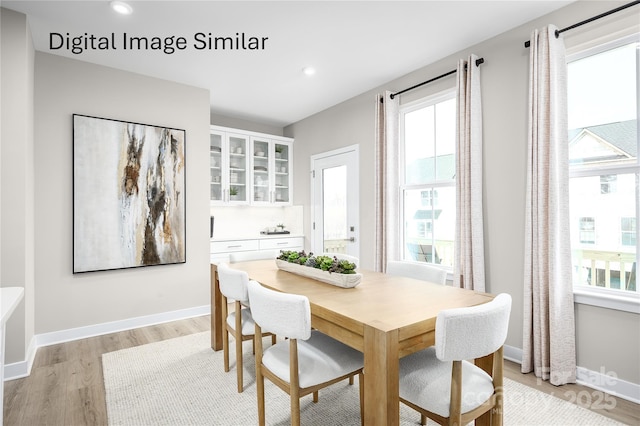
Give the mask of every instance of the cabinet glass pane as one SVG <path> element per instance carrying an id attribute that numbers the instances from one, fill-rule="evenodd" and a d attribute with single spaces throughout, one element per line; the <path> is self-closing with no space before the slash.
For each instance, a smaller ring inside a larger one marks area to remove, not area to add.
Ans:
<path id="1" fill-rule="evenodd" d="M 247 157 L 248 139 L 241 137 L 229 136 L 229 189 L 230 201 L 248 201 L 247 177 L 248 177 Z"/>
<path id="2" fill-rule="evenodd" d="M 210 199 L 213 201 L 218 201 L 222 200 L 222 177 L 221 173 L 222 159 L 222 135 L 212 134 L 210 136 Z"/>
<path id="3" fill-rule="evenodd" d="M 289 184 L 290 162 L 289 146 L 287 145 L 275 143 L 275 202 L 289 202 L 290 192 Z"/>
<path id="4" fill-rule="evenodd" d="M 261 202 L 269 202 L 269 175 L 270 171 L 269 156 L 269 143 L 266 141 L 254 140 L 253 175 L 254 173 L 253 190 L 254 201 Z"/>

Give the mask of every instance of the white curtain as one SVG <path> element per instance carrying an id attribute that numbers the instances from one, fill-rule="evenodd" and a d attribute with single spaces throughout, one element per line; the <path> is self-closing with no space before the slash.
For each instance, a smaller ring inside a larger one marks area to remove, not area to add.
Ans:
<path id="1" fill-rule="evenodd" d="M 454 286 L 481 291 L 485 291 L 484 254 L 483 223 L 483 201 L 482 167 L 483 157 L 481 92 L 480 88 L 480 69 L 476 64 L 477 56 L 472 55 L 466 60 L 459 60 L 457 70 L 457 143 L 456 174 L 456 228 L 454 270 Z"/>
<path id="2" fill-rule="evenodd" d="M 564 42 L 555 36 L 555 26 L 548 26 L 541 30 L 534 30 L 531 35 L 530 54 L 529 117 L 525 239 L 523 353 L 522 372 L 534 371 L 535 375 L 556 385 L 576 382 L 575 332 L 569 221 L 569 201 L 566 64 Z"/>
<path id="3" fill-rule="evenodd" d="M 396 260 L 400 258 L 399 235 L 400 230 L 399 205 L 399 173 L 398 169 L 399 155 L 398 98 L 390 99 L 391 92 L 387 91 L 376 96 L 376 143 L 375 158 L 377 171 L 375 185 L 376 194 L 375 199 L 376 228 L 375 264 L 375 270 L 385 272 L 387 260 Z"/>

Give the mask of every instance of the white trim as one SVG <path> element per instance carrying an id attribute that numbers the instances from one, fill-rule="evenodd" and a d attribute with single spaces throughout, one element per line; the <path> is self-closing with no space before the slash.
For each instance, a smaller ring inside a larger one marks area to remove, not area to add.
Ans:
<path id="1" fill-rule="evenodd" d="M 27 353 L 26 360 L 4 365 L 5 381 L 26 377 L 30 375 L 36 352 L 41 347 L 118 332 L 153 325 L 210 314 L 211 310 L 210 305 L 202 305 L 204 306 L 183 309 L 144 316 L 64 330 L 35 335 L 31 340 Z"/>
<path id="2" fill-rule="evenodd" d="M 615 374 L 604 371 L 604 368 L 597 372 L 578 366 L 576 370 L 577 383 L 595 390 L 601 391 L 616 397 L 630 401 L 640 405 L 640 384 L 634 383 L 615 377 Z M 505 345 L 504 348 L 504 359 L 520 364 L 522 363 L 523 352 L 521 348 Z"/>
<path id="3" fill-rule="evenodd" d="M 612 290 L 603 288 L 580 286 L 573 286 L 574 299 L 574 303 L 595 306 L 633 313 L 640 314 L 640 293 L 626 292 L 618 290 Z"/>

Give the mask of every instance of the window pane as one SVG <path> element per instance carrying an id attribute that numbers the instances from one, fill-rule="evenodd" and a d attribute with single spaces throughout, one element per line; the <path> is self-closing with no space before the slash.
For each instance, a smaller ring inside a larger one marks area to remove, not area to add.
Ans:
<path id="1" fill-rule="evenodd" d="M 404 135 L 405 181 L 407 185 L 428 183 L 437 180 L 450 180 L 455 179 L 455 162 L 456 102 L 454 98 L 404 114 Z"/>
<path id="2" fill-rule="evenodd" d="M 323 180 L 323 207 L 324 227 L 323 231 L 324 237 L 323 250 L 326 252 L 346 253 L 347 225 L 347 196 L 346 191 L 348 186 L 346 182 L 347 176 L 347 167 L 344 165 L 324 169 L 322 178 Z"/>
<path id="3" fill-rule="evenodd" d="M 636 67 L 637 43 L 635 42 L 568 63 L 568 96 L 569 128 L 574 129 L 603 124 L 636 119 L 636 87 L 638 75 Z"/>
<path id="4" fill-rule="evenodd" d="M 640 57 L 637 35 L 628 40 L 596 48 L 585 57 L 568 63 L 568 99 L 571 230 L 574 276 L 574 285 L 593 286 L 630 291 L 638 291 L 636 276 L 638 253 L 638 239 L 637 222 L 640 209 L 638 179 L 640 168 L 638 161 L 639 146 L 637 117 L 638 91 L 638 64 Z"/>
<path id="5" fill-rule="evenodd" d="M 433 181 L 435 176 L 435 107 L 433 105 L 410 112 L 404 115 L 404 141 L 405 163 L 405 184 L 418 184 Z"/>
<path id="6" fill-rule="evenodd" d="M 455 179 L 455 157 L 456 135 L 456 99 L 452 99 L 436 104 L 436 180 L 446 180 Z"/>
<path id="7" fill-rule="evenodd" d="M 452 267 L 453 261 L 455 230 L 455 186 L 450 186 L 433 189 L 416 189 L 404 191 L 404 224 L 405 244 L 403 256 L 403 260 L 410 260 L 434 263 Z"/>
<path id="8" fill-rule="evenodd" d="M 572 178 L 570 182 L 570 195 L 571 227 L 574 273 L 574 284 L 595 286 L 626 290 L 636 291 L 637 230 L 636 225 L 636 208 L 638 201 L 638 193 L 637 174 L 626 174 L 610 175 L 616 183 L 616 191 L 612 193 L 601 192 L 602 181 L 600 176 Z"/>

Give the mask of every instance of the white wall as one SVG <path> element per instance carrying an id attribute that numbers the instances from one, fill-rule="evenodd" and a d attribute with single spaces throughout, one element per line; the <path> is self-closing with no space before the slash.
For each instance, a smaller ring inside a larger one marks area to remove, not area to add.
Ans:
<path id="1" fill-rule="evenodd" d="M 7 325 L 7 338 L 6 360 L 23 359 L 30 341 L 34 333 L 34 299 L 34 169 L 33 158 L 34 152 L 33 121 L 34 106 L 33 93 L 34 67 L 34 49 L 25 15 L 4 9 L 0 9 L 1 17 L 2 53 L 1 66 L 1 111 L 0 168 L 1 172 L 0 211 L 0 285 L 4 287 L 24 287 L 25 295 L 23 300 L 16 309 Z"/>
<path id="2" fill-rule="evenodd" d="M 611 9 L 626 2 L 608 1 L 579 1 L 547 16 L 497 36 L 324 111 L 286 127 L 284 135 L 295 138 L 296 185 L 294 199 L 305 206 L 305 233 L 310 234 L 309 211 L 309 155 L 353 144 L 360 144 L 360 191 L 361 261 L 363 267 L 372 269 L 374 252 L 374 191 L 375 169 L 374 158 L 375 94 L 385 90 L 398 91 L 454 69 L 458 60 L 474 53 L 485 59 L 481 72 L 484 135 L 484 198 L 486 273 L 488 291 L 493 293 L 508 292 L 514 299 L 507 345 L 522 348 L 525 195 L 526 172 L 528 70 L 529 50 L 523 47 L 532 30 L 550 24 L 563 28 Z M 637 314 L 576 304 L 578 365 L 597 372 L 603 369 L 633 383 L 640 384 L 640 320 Z M 594 38 L 618 36 L 633 27 L 638 31 L 637 7 L 564 34 L 567 47 L 576 46 Z M 455 77 L 450 77 L 403 95 L 400 102 L 408 102 L 455 86 Z M 416 55 L 420 55 L 420 45 L 415 44 Z M 424 49 L 429 49 L 429 41 L 425 41 Z M 491 25 L 479 21 L 477 25 Z"/>
<path id="3" fill-rule="evenodd" d="M 35 166 L 36 304 L 35 333 L 39 334 L 200 306 L 209 305 L 210 273 L 208 248 L 209 112 L 209 94 L 207 90 L 38 52 L 35 63 Z M 185 264 L 157 266 L 72 275 L 72 178 L 73 174 L 72 141 L 72 113 L 178 128 L 186 130 L 186 252 L 187 260 Z"/>

